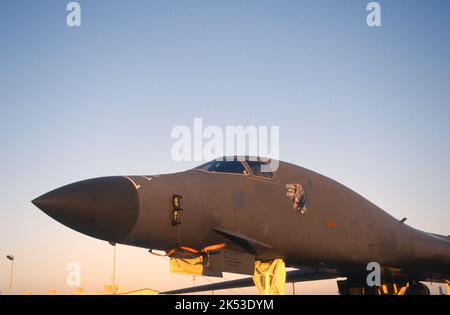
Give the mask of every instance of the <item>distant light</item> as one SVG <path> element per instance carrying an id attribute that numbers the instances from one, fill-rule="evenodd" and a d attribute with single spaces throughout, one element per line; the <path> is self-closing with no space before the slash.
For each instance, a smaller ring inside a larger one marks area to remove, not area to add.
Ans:
<path id="1" fill-rule="evenodd" d="M 14 260 L 14 256 L 12 255 L 7 255 L 7 257 L 6 255 L 7 259 L 13 261 Z"/>

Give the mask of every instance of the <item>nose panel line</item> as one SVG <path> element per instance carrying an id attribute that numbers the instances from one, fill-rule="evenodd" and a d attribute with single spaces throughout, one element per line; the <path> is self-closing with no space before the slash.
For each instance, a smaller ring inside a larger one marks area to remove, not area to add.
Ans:
<path id="1" fill-rule="evenodd" d="M 138 190 L 141 186 L 140 184 L 136 184 L 136 182 L 128 176 L 123 176 L 130 181 L 132 183 L 136 190 Z"/>

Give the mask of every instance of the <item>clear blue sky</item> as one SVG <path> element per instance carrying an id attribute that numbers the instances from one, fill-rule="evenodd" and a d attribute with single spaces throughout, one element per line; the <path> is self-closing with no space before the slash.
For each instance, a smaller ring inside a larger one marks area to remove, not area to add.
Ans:
<path id="1" fill-rule="evenodd" d="M 398 218 L 409 217 L 408 223 L 419 228 L 443 234 L 450 234 L 450 1 L 382 1 L 382 27 L 376 30 L 366 25 L 366 1 L 139 1 L 78 1 L 82 8 L 82 27 L 73 29 L 66 26 L 66 1 L 0 1 L 0 148 L 0 254 L 15 253 L 17 257 L 15 293 L 31 290 L 41 292 L 54 287 L 64 292 L 66 262 L 78 259 L 86 272 L 85 287 L 93 291 L 109 281 L 111 249 L 104 243 L 81 235 L 62 226 L 43 214 L 29 202 L 32 198 L 57 187 L 80 179 L 115 174 L 149 174 L 178 171 L 194 165 L 170 161 L 171 143 L 170 132 L 175 125 L 192 125 L 194 117 L 202 117 L 206 125 L 280 125 L 281 159 L 318 171 L 350 187 Z M 147 255 L 145 250 L 119 247 L 119 279 L 129 290 L 144 285 L 162 289 L 190 283 L 189 279 L 167 274 L 168 266 Z M 0 291 L 6 291 L 9 265 L 5 258 L 0 258 Z M 130 275 L 130 265 L 141 271 L 141 275 Z"/>

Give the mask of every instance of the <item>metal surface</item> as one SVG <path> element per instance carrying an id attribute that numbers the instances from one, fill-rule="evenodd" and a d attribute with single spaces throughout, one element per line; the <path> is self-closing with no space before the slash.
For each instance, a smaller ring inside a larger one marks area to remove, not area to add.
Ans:
<path id="1" fill-rule="evenodd" d="M 313 268 L 317 270 L 335 270 L 337 275 L 363 281 L 367 263 L 379 262 L 386 277 L 420 281 L 442 282 L 450 278 L 450 237 L 420 231 L 393 217 L 355 192 L 331 179 L 301 167 L 280 161 L 278 169 L 271 178 L 252 175 L 250 166 L 243 162 L 245 173 L 210 172 L 204 169 L 195 169 L 173 174 L 153 176 L 121 176 L 92 179 L 68 185 L 50 192 L 33 200 L 34 204 L 54 219 L 79 232 L 101 239 L 134 246 L 167 251 L 178 246 L 188 246 L 194 248 L 203 248 L 211 244 L 226 243 L 226 249 L 250 254 L 260 261 L 284 260 L 287 267 L 302 268 Z M 183 210 L 178 213 L 180 224 L 172 225 L 174 202 L 174 196 L 182 196 L 181 202 Z"/>

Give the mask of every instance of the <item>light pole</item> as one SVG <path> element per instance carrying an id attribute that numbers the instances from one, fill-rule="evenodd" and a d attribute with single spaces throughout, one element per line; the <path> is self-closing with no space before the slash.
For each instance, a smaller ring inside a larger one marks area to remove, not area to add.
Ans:
<path id="1" fill-rule="evenodd" d="M 11 295 L 12 289 L 13 274 L 14 268 L 14 256 L 12 255 L 7 255 L 6 258 L 11 261 L 11 265 L 9 281 L 8 291 L 8 295 Z"/>
<path id="2" fill-rule="evenodd" d="M 113 266 L 112 283 L 112 291 L 113 295 L 115 295 L 117 290 L 116 289 L 116 243 L 112 242 L 109 242 L 110 245 L 113 246 L 114 250 L 113 251 Z"/>

